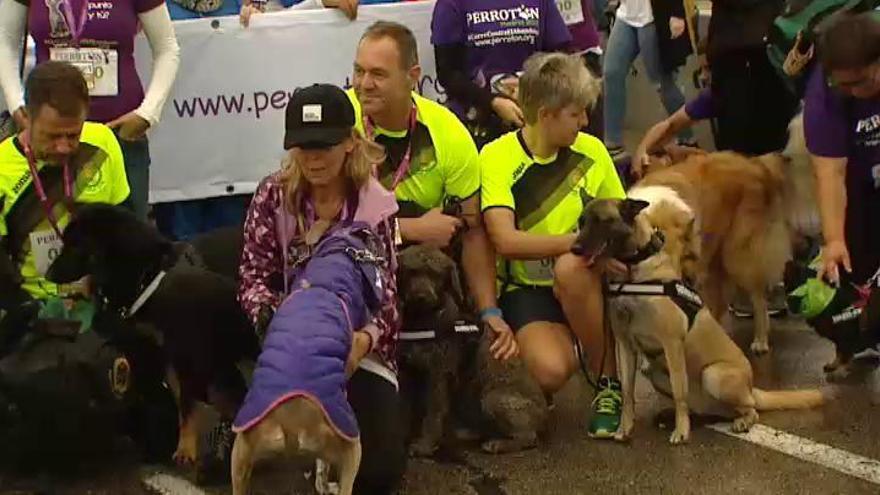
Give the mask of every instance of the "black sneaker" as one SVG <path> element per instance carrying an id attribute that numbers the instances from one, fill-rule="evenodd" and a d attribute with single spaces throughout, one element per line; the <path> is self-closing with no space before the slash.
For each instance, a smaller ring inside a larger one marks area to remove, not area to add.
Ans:
<path id="1" fill-rule="evenodd" d="M 196 483 L 203 486 L 227 484 L 231 482 L 231 461 L 233 444 L 235 439 L 235 434 L 232 430 L 232 422 L 220 420 L 214 427 L 206 431 L 207 440 L 199 443 L 205 447 L 199 455 L 198 466 L 196 472 Z"/>

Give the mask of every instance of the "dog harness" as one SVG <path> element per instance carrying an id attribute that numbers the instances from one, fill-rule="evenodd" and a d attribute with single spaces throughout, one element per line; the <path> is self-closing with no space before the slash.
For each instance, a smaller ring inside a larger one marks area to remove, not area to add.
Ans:
<path id="1" fill-rule="evenodd" d="M 688 329 L 692 328 L 697 314 L 704 307 L 703 302 L 698 293 L 682 281 L 675 280 L 664 282 L 655 282 L 651 281 L 634 283 L 610 283 L 607 287 L 607 293 L 608 297 L 629 296 L 663 296 L 668 297 L 686 314 L 689 323 Z"/>
<path id="2" fill-rule="evenodd" d="M 480 326 L 465 320 L 459 320 L 454 323 L 452 335 L 430 329 L 412 329 L 402 330 L 399 334 L 399 340 L 408 342 L 417 341 L 433 340 L 439 337 L 462 336 L 466 336 L 480 333 Z"/>

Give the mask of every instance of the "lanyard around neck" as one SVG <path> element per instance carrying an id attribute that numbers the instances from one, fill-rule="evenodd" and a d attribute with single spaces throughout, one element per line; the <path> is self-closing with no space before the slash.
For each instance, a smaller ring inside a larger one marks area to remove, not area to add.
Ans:
<path id="1" fill-rule="evenodd" d="M 86 23 L 88 20 L 88 0 L 82 0 L 82 6 L 78 23 L 74 15 L 71 0 L 63 0 L 61 4 L 61 9 L 67 25 L 70 32 L 70 36 L 73 42 L 74 46 L 79 47 L 80 40 L 84 31 Z"/>
<path id="2" fill-rule="evenodd" d="M 26 158 L 34 187 L 40 202 L 53 229 L 60 239 L 61 231 L 53 211 L 54 205 L 49 199 L 38 173 L 37 163 L 30 145 L 28 135 L 25 133 L 20 136 L 19 141 L 21 144 Z M 72 200 L 72 181 L 70 176 L 69 163 L 66 159 L 63 166 L 64 199 L 66 203 Z"/>
<path id="3" fill-rule="evenodd" d="M 411 162 L 413 135 L 417 124 L 417 113 L 414 103 L 409 115 L 409 119 L 407 136 L 408 142 L 406 150 L 395 173 L 390 189 L 393 191 L 404 178 L 410 169 Z M 369 117 L 365 117 L 365 133 L 368 140 L 374 140 L 375 129 L 375 125 Z"/>

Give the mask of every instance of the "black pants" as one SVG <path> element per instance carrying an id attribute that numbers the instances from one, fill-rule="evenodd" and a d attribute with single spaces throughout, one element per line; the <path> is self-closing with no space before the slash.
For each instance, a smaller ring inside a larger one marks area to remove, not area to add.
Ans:
<path id="1" fill-rule="evenodd" d="M 395 493 L 406 470 L 405 429 L 401 418 L 398 392 L 391 383 L 375 374 L 359 369 L 351 378 L 348 389 L 348 399 L 354 411 L 359 426 L 362 448 L 362 459 L 353 490 L 356 495 L 381 495 Z"/>
<path id="2" fill-rule="evenodd" d="M 778 151 L 785 147 L 787 140 L 787 126 L 797 110 L 797 100 L 787 89 L 768 60 L 763 46 L 726 53 L 715 57 L 710 61 L 713 99 L 717 107 L 717 122 L 716 149 L 721 150 L 730 150 L 749 155 L 758 155 Z"/>

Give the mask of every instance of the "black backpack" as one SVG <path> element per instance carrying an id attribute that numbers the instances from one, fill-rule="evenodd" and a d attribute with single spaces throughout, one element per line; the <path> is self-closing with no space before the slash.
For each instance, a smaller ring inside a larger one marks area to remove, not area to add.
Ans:
<path id="1" fill-rule="evenodd" d="M 41 322 L 18 343 L 13 352 L 0 359 L 0 446 L 12 447 L 0 455 L 26 461 L 32 457 L 61 459 L 104 448 L 119 431 L 112 426 L 118 424 L 130 396 L 131 372 L 129 362 L 117 348 L 95 332 L 78 333 L 78 325 L 69 325 L 64 322 Z"/>
<path id="2" fill-rule="evenodd" d="M 809 56 L 824 21 L 834 14 L 841 12 L 859 13 L 877 9 L 880 5 L 880 0 L 788 0 L 785 10 L 775 19 L 767 37 L 767 51 L 768 59 L 790 91 L 799 98 L 803 96 L 806 79 L 815 60 L 815 53 Z M 798 44 L 798 34 L 802 38 Z"/>

